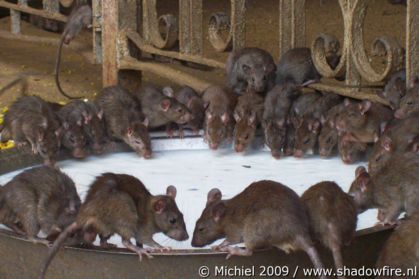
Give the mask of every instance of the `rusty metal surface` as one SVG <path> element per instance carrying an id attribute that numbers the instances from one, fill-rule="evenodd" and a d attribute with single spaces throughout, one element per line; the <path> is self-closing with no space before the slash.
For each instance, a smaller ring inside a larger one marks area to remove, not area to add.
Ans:
<path id="1" fill-rule="evenodd" d="M 409 82 L 410 78 L 414 76 L 419 76 L 419 37 L 418 33 L 419 27 L 419 1 L 415 0 L 408 0 L 407 3 L 406 33 L 406 75 L 407 73 L 406 81 Z"/>
<path id="2" fill-rule="evenodd" d="M 202 26 L 203 11 L 202 10 L 202 0 L 179 0 L 179 44 L 180 52 L 187 54 L 197 55 L 201 56 L 203 49 Z"/>
<path id="3" fill-rule="evenodd" d="M 262 266 L 272 266 L 287 267 L 290 271 L 290 276 L 283 276 L 279 278 L 290 278 L 298 265 L 299 271 L 295 278 L 305 278 L 302 273 L 302 268 L 313 267 L 307 255 L 301 251 L 287 254 L 276 249 L 272 249 L 256 251 L 252 257 L 234 257 L 227 261 L 224 253 L 201 249 L 177 250 L 166 253 L 156 253 L 151 260 L 145 259 L 140 263 L 137 255 L 124 249 L 116 249 L 109 251 L 96 249 L 67 248 L 60 251 L 54 259 L 46 275 L 46 279 L 66 279 L 83 278 L 96 279 L 113 278 L 136 279 L 142 278 L 147 279 L 163 278 L 168 279 L 191 278 L 199 278 L 198 271 L 200 267 L 204 265 L 208 267 L 212 274 L 209 278 L 227 278 L 219 276 L 213 276 L 215 267 L 254 267 L 256 275 L 252 278 L 263 278 L 258 276 Z M 40 268 L 40 264 L 48 249 L 43 245 L 36 245 L 10 231 L 0 229 L 0 279 L 31 279 L 36 278 Z M 380 226 L 358 231 L 351 245 L 344 247 L 343 252 L 344 264 L 348 267 L 373 267 L 375 263 L 382 246 L 391 233 L 391 229 Z M 40 157 L 33 155 L 29 147 L 15 148 L 0 150 L 0 174 L 41 163 Z M 333 259 L 330 251 L 317 245 L 321 259 L 326 267 L 333 267 Z M 106 153 L 119 152 L 125 152 L 129 150 L 125 144 L 116 144 L 115 149 Z M 60 160 L 69 158 L 70 154 L 64 152 L 59 155 Z M 250 278 L 247 277 L 237 276 L 233 278 Z"/>
<path id="4" fill-rule="evenodd" d="M 118 35 L 118 13 L 119 1 L 111 0 L 102 0 L 102 16 L 103 20 L 102 27 L 102 73 L 103 87 L 111 86 L 117 84 L 118 80 L 118 65 L 117 67 L 118 59 L 117 55 L 118 41 L 117 43 Z"/>
<path id="5" fill-rule="evenodd" d="M 137 255 L 122 249 L 109 251 L 74 248 L 67 248 L 57 254 L 46 274 L 46 279 L 72 279 L 76 278 L 87 279 L 113 279 L 117 278 L 132 279 L 151 279 L 162 278 L 166 279 L 199 278 L 198 271 L 201 266 L 207 266 L 212 274 L 207 278 L 228 278 L 228 276 L 213 276 L 215 267 L 254 267 L 256 275 L 251 278 L 263 278 L 259 275 L 262 266 L 269 266 L 288 267 L 290 276 L 280 276 L 280 278 L 292 278 L 293 273 L 298 265 L 298 270 L 296 278 L 305 278 L 302 273 L 303 268 L 312 267 L 308 257 L 303 251 L 295 252 L 288 255 L 276 249 L 256 251 L 251 257 L 234 257 L 225 261 L 225 253 L 214 252 L 207 250 L 182 250 L 165 253 L 154 254 L 154 259 L 144 259 L 139 263 Z M 5 279 L 32 279 L 37 277 L 40 268 L 40 264 L 47 251 L 46 247 L 42 245 L 35 245 L 23 239 L 8 231 L 0 230 L 0 278 Z M 347 267 L 373 267 L 377 258 L 377 255 L 385 240 L 389 237 L 391 230 L 387 229 L 371 229 L 356 237 L 351 245 L 344 248 L 343 253 L 344 262 Z M 333 260 L 329 251 L 319 246 L 320 256 L 327 267 L 333 267 Z M 233 278 L 248 278 L 244 276 L 236 276 Z"/>
<path id="6" fill-rule="evenodd" d="M 279 54 L 280 56 L 290 49 L 297 47 L 301 47 L 305 46 L 305 0 L 280 0 L 279 3 Z"/>

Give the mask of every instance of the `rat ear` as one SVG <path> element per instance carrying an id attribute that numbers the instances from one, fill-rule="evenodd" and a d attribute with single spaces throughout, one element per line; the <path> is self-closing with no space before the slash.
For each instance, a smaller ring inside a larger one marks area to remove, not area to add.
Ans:
<path id="1" fill-rule="evenodd" d="M 67 123 L 66 121 L 62 123 L 62 125 L 65 130 L 69 129 L 69 126 L 68 121 Z"/>
<path id="2" fill-rule="evenodd" d="M 214 188 L 208 192 L 207 197 L 207 201 L 206 205 L 208 205 L 210 203 L 221 200 L 222 195 L 221 191 L 217 188 Z"/>
<path id="3" fill-rule="evenodd" d="M 211 212 L 213 219 L 217 224 L 224 215 L 226 210 L 226 204 L 225 206 L 224 202 L 220 202 L 212 208 Z"/>
<path id="4" fill-rule="evenodd" d="M 283 118 L 280 118 L 277 122 L 277 123 L 279 127 L 284 128 L 285 126 L 286 119 L 282 117 Z"/>
<path id="5" fill-rule="evenodd" d="M 206 115 L 208 119 L 208 120 L 212 119 L 213 115 L 212 113 L 208 111 L 206 114 Z"/>
<path id="6" fill-rule="evenodd" d="M 368 188 L 368 184 L 370 180 L 370 177 L 368 173 L 364 173 L 359 177 L 357 179 L 359 182 L 359 186 L 362 193 L 364 193 L 366 192 Z"/>
<path id="7" fill-rule="evenodd" d="M 361 115 L 365 115 L 366 112 L 371 108 L 372 104 L 372 102 L 368 100 L 364 100 L 360 105 L 359 103 L 359 107 L 360 109 Z"/>
<path id="8" fill-rule="evenodd" d="M 412 88 L 419 84 L 419 78 L 416 76 L 412 77 L 411 77 L 408 84 L 409 88 Z"/>
<path id="9" fill-rule="evenodd" d="M 349 106 L 351 104 L 351 100 L 349 98 L 345 98 L 344 101 L 344 106 Z"/>
<path id="10" fill-rule="evenodd" d="M 168 186 L 166 191 L 166 195 L 172 198 L 173 199 L 175 199 L 177 192 L 176 187 L 172 185 Z"/>
<path id="11" fill-rule="evenodd" d="M 237 112 L 234 112 L 233 116 L 236 122 L 238 122 L 242 119 L 241 118 Z"/>
<path id="12" fill-rule="evenodd" d="M 163 94 L 169 97 L 174 98 L 174 92 L 172 88 L 168 86 L 164 87 L 162 90 Z"/>
<path id="13" fill-rule="evenodd" d="M 366 173 L 367 173 L 367 172 L 365 168 L 366 167 L 360 166 L 356 168 L 355 173 L 355 178 L 358 178 L 361 174 Z"/>
<path id="14" fill-rule="evenodd" d="M 91 118 L 87 111 L 83 111 L 82 114 L 82 115 L 84 119 L 84 123 L 87 124 L 88 124 L 88 123 Z M 82 120 L 81 118 L 77 123 L 80 127 L 81 125 L 78 124 L 79 121 L 81 122 Z"/>
<path id="15" fill-rule="evenodd" d="M 226 111 L 222 116 L 221 114 L 221 119 L 223 123 L 227 123 L 229 119 L 229 117 Z"/>
<path id="16" fill-rule="evenodd" d="M 309 130 L 314 133 L 317 133 L 319 130 L 320 126 L 320 122 L 317 120 L 314 121 L 309 124 Z"/>
<path id="17" fill-rule="evenodd" d="M 149 120 L 146 116 L 142 122 L 144 126 L 148 127 L 149 123 Z"/>
<path id="18" fill-rule="evenodd" d="M 167 112 L 171 105 L 171 103 L 170 99 L 165 99 L 161 101 L 160 105 L 163 110 L 163 111 Z"/>
<path id="19" fill-rule="evenodd" d="M 378 91 L 376 92 L 377 96 L 379 96 L 381 98 L 385 99 L 386 98 L 386 94 L 385 91 Z"/>
<path id="20" fill-rule="evenodd" d="M 132 127 L 128 126 L 130 127 L 127 127 L 126 132 L 127 136 L 132 136 L 133 132 L 133 131 Z"/>
<path id="21" fill-rule="evenodd" d="M 295 128 L 300 128 L 302 126 L 303 122 L 300 118 L 296 117 L 293 117 L 293 123 L 295 124 Z"/>
<path id="22" fill-rule="evenodd" d="M 254 126 L 256 123 L 256 114 L 255 112 L 251 112 L 251 114 L 248 120 L 248 124 L 251 126 Z"/>
<path id="23" fill-rule="evenodd" d="M 103 109 L 100 109 L 98 113 L 97 112 L 97 117 L 101 120 L 103 116 Z"/>
<path id="24" fill-rule="evenodd" d="M 251 67 L 245 64 L 243 64 L 242 67 L 244 73 L 246 74 L 250 74 L 251 72 Z"/>
<path id="25" fill-rule="evenodd" d="M 79 118 L 76 123 L 77 125 L 81 127 L 83 125 L 82 120 L 82 118 Z M 87 125 L 86 121 L 87 121 L 89 120 L 85 120 L 85 122 Z"/>
<path id="26" fill-rule="evenodd" d="M 383 136 L 381 140 L 381 145 L 385 150 L 390 152 L 391 150 L 391 142 L 392 142 L 391 138 L 387 136 Z"/>
<path id="27" fill-rule="evenodd" d="M 321 114 L 320 119 L 321 124 L 324 125 L 325 125 L 325 124 L 327 121 L 326 116 L 325 118 L 324 114 Z"/>
<path id="28" fill-rule="evenodd" d="M 161 214 L 163 212 L 167 205 L 166 201 L 164 199 L 160 199 L 155 202 L 154 201 L 153 208 L 157 214 Z"/>
<path id="29" fill-rule="evenodd" d="M 44 135 L 42 131 L 39 131 L 37 135 L 38 141 L 42 141 L 44 137 Z"/>

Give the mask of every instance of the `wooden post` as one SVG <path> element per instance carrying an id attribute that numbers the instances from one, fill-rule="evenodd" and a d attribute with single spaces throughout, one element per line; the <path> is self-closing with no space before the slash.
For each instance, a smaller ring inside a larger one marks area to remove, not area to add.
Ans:
<path id="1" fill-rule="evenodd" d="M 279 3 L 279 58 L 283 54 L 290 49 L 297 47 L 301 47 L 305 46 L 305 0 L 280 0 Z"/>
<path id="2" fill-rule="evenodd" d="M 102 0 L 102 15 L 103 19 L 102 32 L 102 52 L 103 64 L 102 62 L 103 87 L 117 85 L 118 80 L 117 53 L 117 46 L 118 24 L 118 0 Z"/>
<path id="3" fill-rule="evenodd" d="M 408 83 L 411 77 L 419 76 L 419 36 L 418 32 L 419 24 L 419 15 L 418 17 L 419 9 L 419 1 L 413 0 L 408 0 L 407 5 L 406 28 L 406 82 Z"/>

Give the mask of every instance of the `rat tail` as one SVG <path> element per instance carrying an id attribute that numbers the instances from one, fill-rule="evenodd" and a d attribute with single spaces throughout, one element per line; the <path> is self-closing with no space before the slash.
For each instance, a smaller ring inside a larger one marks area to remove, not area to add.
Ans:
<path id="1" fill-rule="evenodd" d="M 46 257 L 42 263 L 41 269 L 39 274 L 38 279 L 44 279 L 46 271 L 53 258 L 69 235 L 73 233 L 77 230 L 79 229 L 79 224 L 78 226 L 77 222 L 74 222 L 66 228 L 63 232 L 61 232 L 57 239 L 55 241 L 53 245 L 48 251 L 47 257 Z"/>
<path id="2" fill-rule="evenodd" d="M 59 80 L 59 70 L 61 58 L 62 48 L 64 43 L 64 39 L 65 37 L 63 34 L 60 40 L 57 55 L 57 57 L 55 69 L 55 81 L 58 89 L 60 93 L 64 96 L 69 99 L 77 99 L 84 98 L 83 96 L 77 97 L 72 97 L 65 93 L 61 87 Z"/>

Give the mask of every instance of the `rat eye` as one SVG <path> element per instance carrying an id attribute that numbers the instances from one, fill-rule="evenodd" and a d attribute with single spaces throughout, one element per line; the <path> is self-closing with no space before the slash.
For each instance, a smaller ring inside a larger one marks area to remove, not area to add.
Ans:
<path id="1" fill-rule="evenodd" d="M 267 79 L 266 75 L 263 76 L 263 81 L 266 81 Z"/>
<path id="2" fill-rule="evenodd" d="M 249 134 L 246 134 L 245 139 L 246 140 L 248 140 L 249 136 Z"/>
<path id="3" fill-rule="evenodd" d="M 393 106 L 395 107 L 396 106 L 394 102 L 395 101 L 390 101 L 389 103 Z"/>
<path id="4" fill-rule="evenodd" d="M 326 142 L 326 143 L 330 143 L 332 139 L 333 138 L 329 137 Z"/>
<path id="5" fill-rule="evenodd" d="M 377 157 L 376 157 L 375 161 L 377 162 L 380 161 L 381 157 L 381 155 Z"/>
<path id="6" fill-rule="evenodd" d="M 198 230 L 199 232 L 203 232 L 204 231 L 204 227 L 200 227 Z"/>
<path id="7" fill-rule="evenodd" d="M 354 114 L 353 112 L 349 114 L 348 117 L 352 117 L 351 118 L 355 117 L 355 112 Z"/>
<path id="8" fill-rule="evenodd" d="M 181 113 L 183 111 L 182 108 L 178 108 L 177 112 Z"/>
<path id="9" fill-rule="evenodd" d="M 310 138 L 306 138 L 308 139 L 304 140 L 303 144 L 307 144 L 310 140 Z"/>
<path id="10" fill-rule="evenodd" d="M 170 217 L 169 221 L 172 225 L 176 223 L 176 218 L 172 217 Z"/>
<path id="11" fill-rule="evenodd" d="M 138 140 L 135 140 L 135 143 L 138 144 L 142 144 L 142 142 Z"/>
<path id="12" fill-rule="evenodd" d="M 410 105 L 414 104 L 413 103 L 413 101 L 409 101 L 405 104 Z"/>
<path id="13" fill-rule="evenodd" d="M 253 77 L 251 78 L 252 82 L 255 82 L 255 78 Z"/>

